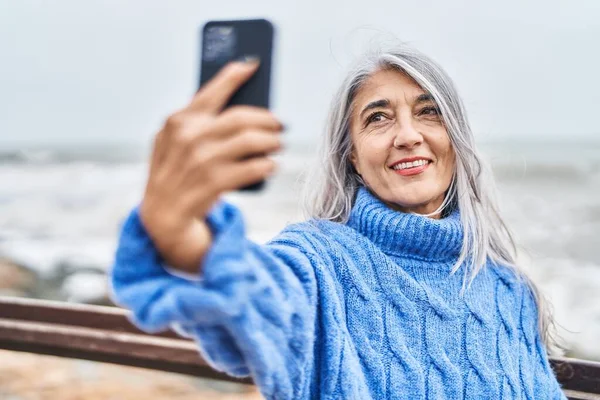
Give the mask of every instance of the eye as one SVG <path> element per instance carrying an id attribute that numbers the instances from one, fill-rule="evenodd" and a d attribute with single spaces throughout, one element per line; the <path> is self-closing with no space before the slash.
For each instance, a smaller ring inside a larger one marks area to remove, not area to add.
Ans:
<path id="1" fill-rule="evenodd" d="M 365 126 L 370 125 L 368 124 L 380 122 L 387 118 L 385 114 L 384 113 L 379 111 L 380 112 L 375 112 L 369 115 L 366 120 Z"/>
<path id="2" fill-rule="evenodd" d="M 420 110 L 418 114 L 420 116 L 425 116 L 436 117 L 440 115 L 439 109 L 437 107 L 431 106 L 427 106 Z"/>

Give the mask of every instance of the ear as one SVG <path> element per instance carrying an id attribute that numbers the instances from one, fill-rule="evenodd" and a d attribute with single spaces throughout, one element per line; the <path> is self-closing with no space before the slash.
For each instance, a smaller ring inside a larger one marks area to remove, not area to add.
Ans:
<path id="1" fill-rule="evenodd" d="M 352 150 L 351 154 L 350 155 L 350 161 L 358 174 L 359 175 L 361 175 L 358 165 L 358 163 L 355 150 Z"/>

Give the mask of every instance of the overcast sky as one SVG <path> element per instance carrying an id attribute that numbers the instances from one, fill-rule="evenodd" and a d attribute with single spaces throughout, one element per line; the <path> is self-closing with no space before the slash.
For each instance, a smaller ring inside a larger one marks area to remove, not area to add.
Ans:
<path id="1" fill-rule="evenodd" d="M 126 0 L 0 0 L 0 148 L 49 144 L 146 143 L 169 113 L 184 105 L 195 90 L 198 77 L 198 30 L 206 20 L 257 17 L 271 18 L 278 30 L 273 100 L 275 112 L 291 127 L 290 141 L 314 141 L 321 133 L 329 102 L 350 60 L 370 40 L 400 38 L 437 59 L 455 80 L 464 99 L 477 135 L 483 141 L 514 140 L 599 140 L 600 72 L 600 0 L 584 0 L 488 1 L 400 0 L 360 1 L 290 1 Z"/>

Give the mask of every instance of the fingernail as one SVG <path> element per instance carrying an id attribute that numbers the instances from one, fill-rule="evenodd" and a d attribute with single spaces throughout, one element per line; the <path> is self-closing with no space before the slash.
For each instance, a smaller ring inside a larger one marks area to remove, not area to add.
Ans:
<path id="1" fill-rule="evenodd" d="M 249 64 L 258 64 L 260 63 L 260 59 L 258 56 L 254 55 L 244 55 L 239 58 L 238 61 L 243 62 Z"/>

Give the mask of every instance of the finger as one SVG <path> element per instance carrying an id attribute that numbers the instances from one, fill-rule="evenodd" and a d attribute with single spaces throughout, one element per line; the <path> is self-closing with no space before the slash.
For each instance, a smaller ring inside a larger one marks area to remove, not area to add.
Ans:
<path id="1" fill-rule="evenodd" d="M 283 126 L 271 112 L 263 108 L 248 106 L 234 106 L 214 118 L 200 112 L 187 109 L 175 113 L 169 117 L 160 135 L 160 141 L 161 149 L 159 158 L 182 159 L 192 150 L 201 145 L 205 147 L 208 141 L 218 144 L 222 141 L 237 135 L 241 132 L 249 130 L 256 130 L 274 133 L 281 131 Z"/>
<path id="2" fill-rule="evenodd" d="M 276 166 L 275 162 L 271 159 L 267 157 L 257 157 L 246 160 L 227 164 L 222 167 L 217 184 L 220 186 L 220 190 L 224 191 L 235 190 L 258 182 L 267 178 L 272 175 L 275 170 Z"/>
<path id="3" fill-rule="evenodd" d="M 162 149 L 159 156 L 162 162 L 177 165 L 182 163 L 189 152 L 194 150 L 196 146 L 201 145 L 202 140 L 207 138 L 209 133 L 212 131 L 214 123 L 214 117 L 207 116 L 206 114 L 190 112 L 187 108 L 171 115 L 167 120 L 163 129 L 160 134 L 161 137 L 160 142 Z"/>
<path id="4" fill-rule="evenodd" d="M 151 164 L 151 171 L 159 165 L 163 164 L 168 155 L 171 151 L 170 147 L 173 140 L 173 136 L 178 134 L 184 126 L 188 125 L 189 116 L 187 114 L 183 109 L 170 115 L 166 120 L 161 130 L 156 135 L 154 139 L 153 146 Z"/>
<path id="5" fill-rule="evenodd" d="M 280 132 L 283 128 L 282 123 L 269 111 L 263 108 L 248 106 L 236 106 L 227 109 L 216 118 L 213 133 L 219 137 L 226 137 L 234 133 L 249 129 L 253 129 L 266 130 L 274 132 Z"/>
<path id="6" fill-rule="evenodd" d="M 249 61 L 241 62 L 231 62 L 221 69 L 212 79 L 205 83 L 192 100 L 190 104 L 190 108 L 200 109 L 206 112 L 217 113 L 223 108 L 231 97 L 256 71 L 259 65 L 258 59 L 250 59 Z"/>
<path id="7" fill-rule="evenodd" d="M 162 130 L 156 134 L 153 141 L 151 157 L 150 164 L 150 175 L 163 163 L 165 157 L 164 138 L 164 131 Z"/>
<path id="8" fill-rule="evenodd" d="M 282 145 L 280 136 L 267 131 L 255 130 L 247 130 L 240 134 L 230 137 L 215 149 L 214 158 L 220 160 L 234 161 L 261 154 L 269 154 L 281 150 Z"/>

